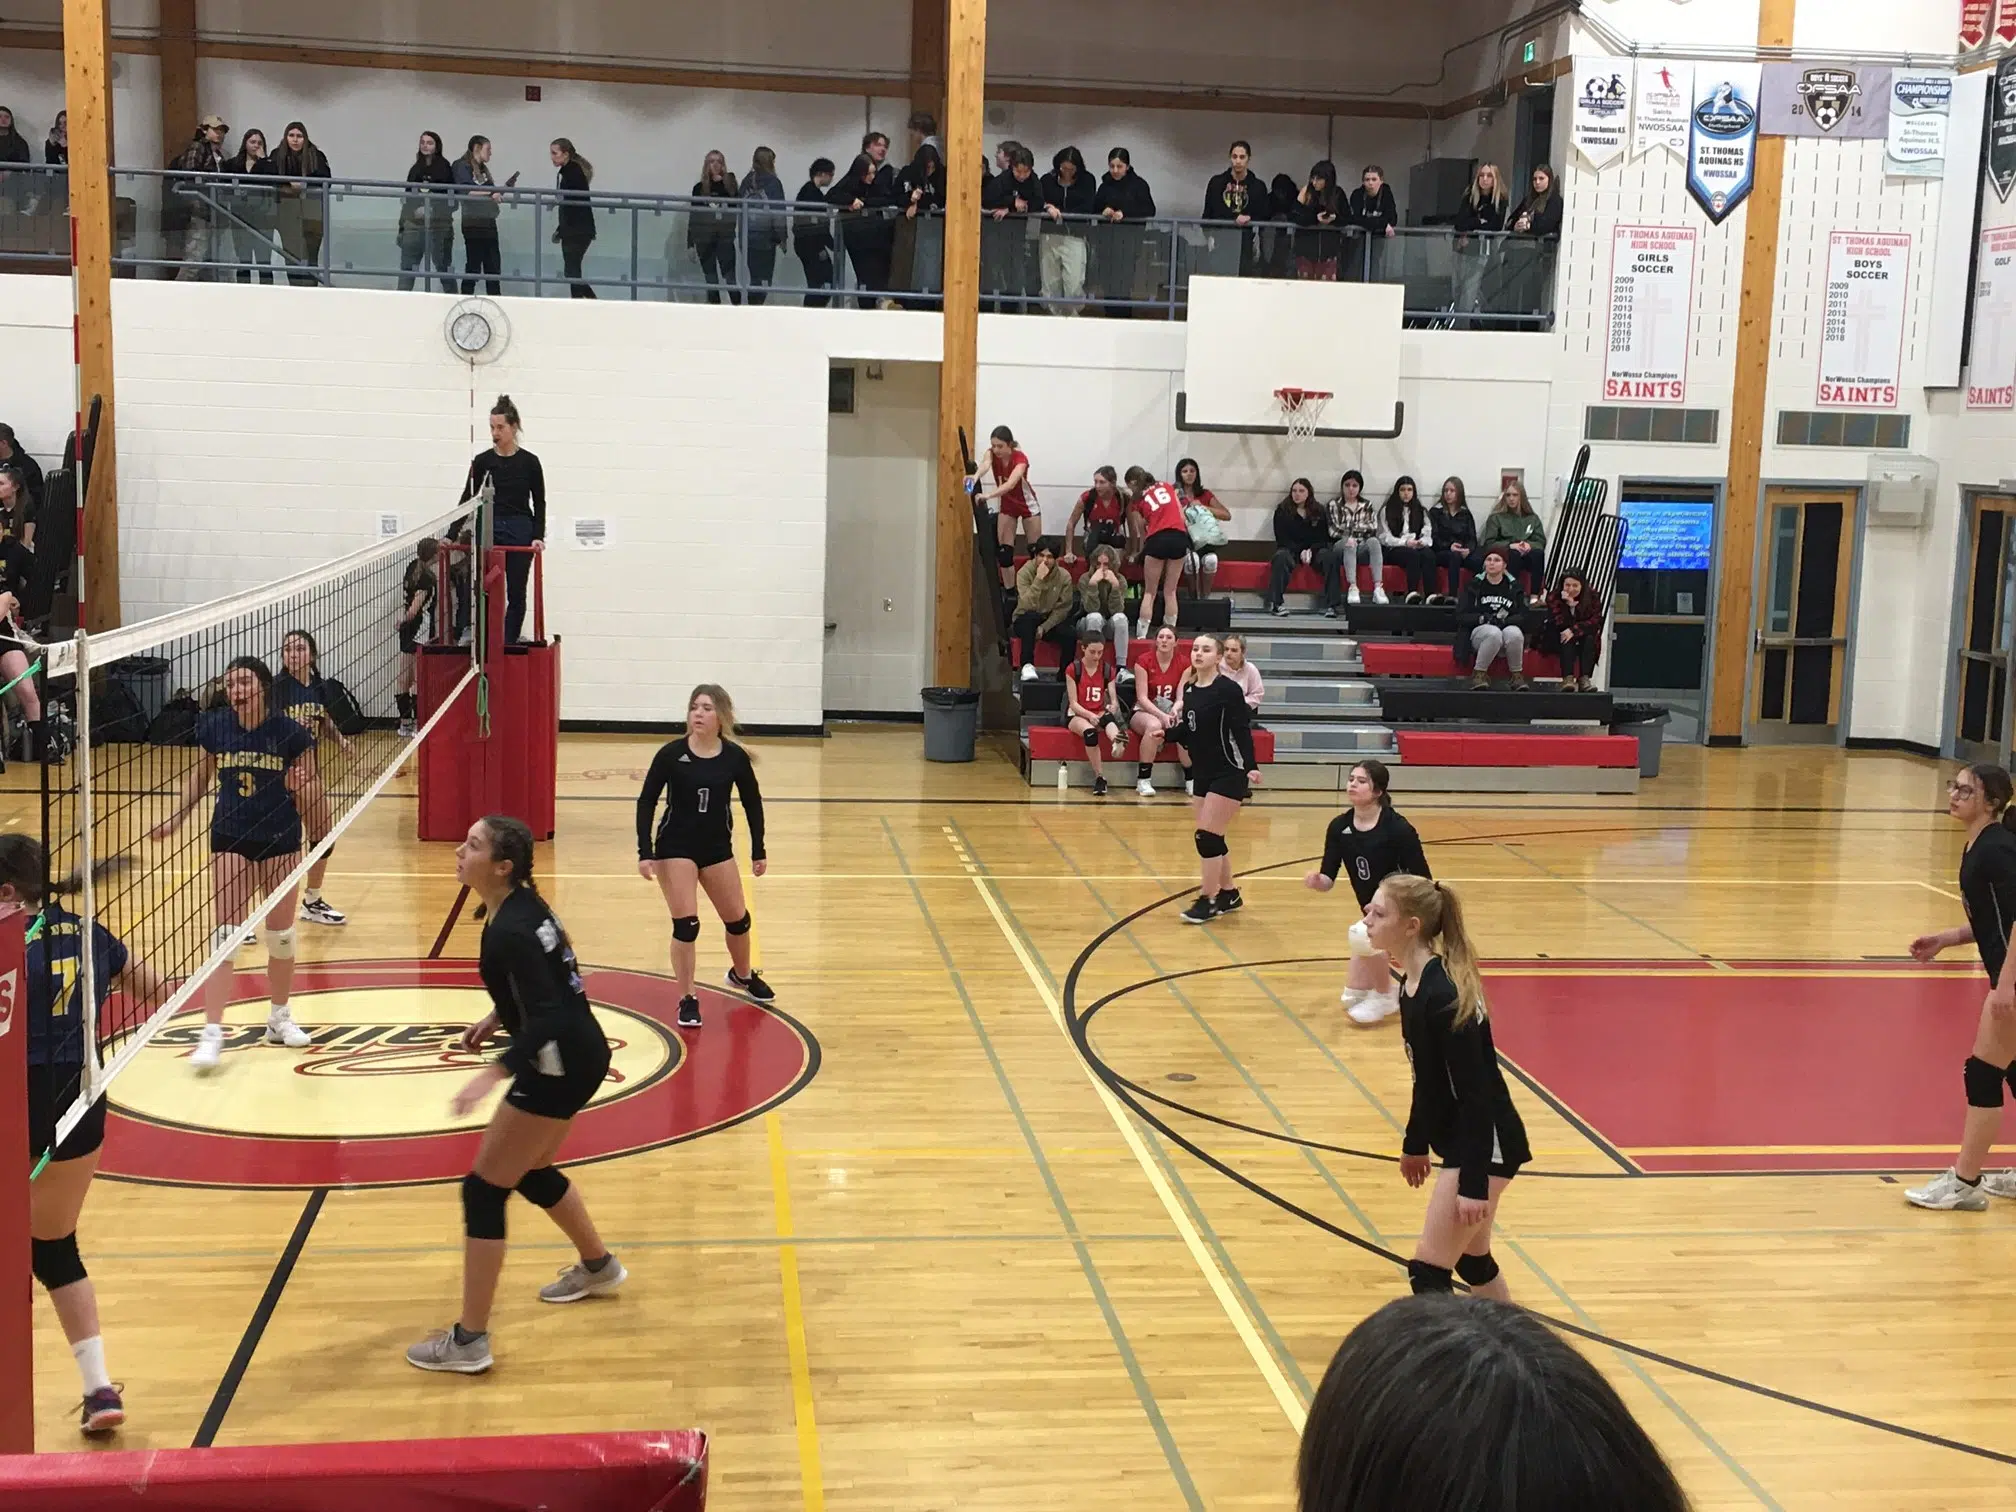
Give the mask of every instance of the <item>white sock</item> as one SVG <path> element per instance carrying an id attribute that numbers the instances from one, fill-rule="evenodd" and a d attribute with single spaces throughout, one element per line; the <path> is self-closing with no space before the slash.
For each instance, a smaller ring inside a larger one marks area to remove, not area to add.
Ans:
<path id="1" fill-rule="evenodd" d="M 317 887 L 306 887 L 303 892 L 303 900 L 308 903 L 316 903 L 321 901 L 323 896 L 322 890 Z"/>
<path id="2" fill-rule="evenodd" d="M 223 1026 L 219 1024 L 204 1023 L 201 1032 L 201 1039 L 221 1039 L 223 1035 Z"/>
<path id="3" fill-rule="evenodd" d="M 104 1346 L 102 1336 L 93 1336 L 70 1345 L 82 1378 L 85 1394 L 110 1387 L 111 1381 L 106 1367 Z"/>
<path id="4" fill-rule="evenodd" d="M 269 1020 L 283 1020 L 291 1018 L 291 1012 L 288 1005 L 275 1002 L 270 1004 L 269 1011 Z"/>

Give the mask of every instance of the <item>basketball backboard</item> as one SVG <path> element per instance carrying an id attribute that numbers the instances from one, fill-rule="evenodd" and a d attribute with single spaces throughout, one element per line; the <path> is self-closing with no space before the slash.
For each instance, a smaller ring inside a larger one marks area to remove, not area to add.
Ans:
<path id="1" fill-rule="evenodd" d="M 1286 386 L 1330 392 L 1320 432 L 1387 434 L 1393 430 L 1399 393 L 1403 285 L 1194 276 L 1190 281 L 1184 383 L 1184 423 L 1192 427 L 1272 429 L 1282 424 L 1276 391 Z"/>

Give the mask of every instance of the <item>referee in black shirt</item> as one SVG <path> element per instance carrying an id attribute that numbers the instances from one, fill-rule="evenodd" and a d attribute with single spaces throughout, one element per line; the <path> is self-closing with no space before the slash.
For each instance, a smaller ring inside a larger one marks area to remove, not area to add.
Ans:
<path id="1" fill-rule="evenodd" d="M 495 546 L 543 548 L 546 533 L 547 505 L 542 467 L 537 456 L 518 444 L 522 421 L 510 396 L 500 394 L 490 412 L 489 423 L 493 446 L 473 459 L 462 498 L 465 503 L 479 495 L 487 481 L 492 487 L 494 503 L 492 537 Z M 506 553 L 505 644 L 521 643 L 531 556 L 522 550 Z"/>

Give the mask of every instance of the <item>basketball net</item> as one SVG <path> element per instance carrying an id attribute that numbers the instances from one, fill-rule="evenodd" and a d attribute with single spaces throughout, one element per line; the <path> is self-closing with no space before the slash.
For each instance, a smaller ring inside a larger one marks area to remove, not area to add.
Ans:
<path id="1" fill-rule="evenodd" d="M 1275 391 L 1275 396 L 1289 440 L 1314 438 L 1323 412 L 1332 396 L 1329 392 L 1292 387 L 1284 387 Z"/>

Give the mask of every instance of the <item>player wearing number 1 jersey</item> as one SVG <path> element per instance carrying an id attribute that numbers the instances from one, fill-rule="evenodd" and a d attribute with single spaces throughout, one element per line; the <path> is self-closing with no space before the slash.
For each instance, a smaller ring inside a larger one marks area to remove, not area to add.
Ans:
<path id="1" fill-rule="evenodd" d="M 662 747 L 649 769 L 636 808 L 640 875 L 658 882 L 673 920 L 671 960 L 680 993 L 678 1025 L 698 1029 L 702 1021 L 694 985 L 698 934 L 697 891 L 703 887 L 724 926 L 732 962 L 727 985 L 759 1001 L 774 1000 L 775 993 L 753 969 L 749 936 L 752 922 L 733 855 L 731 795 L 739 794 L 750 829 L 752 874 L 762 877 L 767 867 L 761 796 L 748 752 L 733 742 L 734 710 L 729 694 L 717 685 L 702 684 L 689 698 L 687 735 Z"/>

